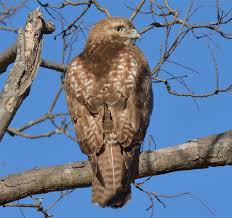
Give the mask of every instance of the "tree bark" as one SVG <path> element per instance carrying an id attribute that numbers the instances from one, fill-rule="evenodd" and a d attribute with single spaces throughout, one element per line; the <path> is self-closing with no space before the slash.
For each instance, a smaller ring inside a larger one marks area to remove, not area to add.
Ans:
<path id="1" fill-rule="evenodd" d="M 29 92 L 32 82 L 36 75 L 38 67 L 40 64 L 40 58 L 42 43 L 42 35 L 53 32 L 54 28 L 53 24 L 47 23 L 43 20 L 41 11 L 37 9 L 30 14 L 26 23 L 25 28 L 19 30 L 18 36 L 17 45 L 14 45 L 11 50 L 6 51 L 7 61 L 2 60 L 0 68 L 6 68 L 6 65 L 10 63 L 13 59 L 14 53 L 17 47 L 17 53 L 15 63 L 7 79 L 3 90 L 0 95 L 0 142 L 4 135 L 6 130 L 23 100 L 25 99 Z"/>
<path id="2" fill-rule="evenodd" d="M 193 140 L 183 144 L 154 151 L 146 151 L 141 153 L 140 157 L 138 178 L 163 174 L 183 170 L 203 169 L 204 168 L 219 166 L 232 165 L 232 130 L 223 133 L 203 138 Z M 84 161 L 75 163 L 40 169 L 35 169 L 25 172 L 8 176 L 4 178 L 0 178 L 0 205 L 2 205 L 31 195 L 76 188 L 88 187 L 91 186 L 92 172 L 90 165 L 88 161 Z"/>

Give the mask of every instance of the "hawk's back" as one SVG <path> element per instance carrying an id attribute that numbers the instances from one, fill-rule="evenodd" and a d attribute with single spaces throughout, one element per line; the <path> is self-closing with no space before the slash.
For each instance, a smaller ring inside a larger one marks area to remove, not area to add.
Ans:
<path id="1" fill-rule="evenodd" d="M 137 172 L 139 157 L 140 145 L 144 138 L 149 121 L 150 114 L 152 109 L 152 93 L 149 67 L 141 51 L 135 45 L 126 45 L 115 42 L 111 43 L 102 41 L 90 48 L 88 47 L 76 58 L 71 63 L 66 74 L 65 83 L 65 88 L 69 110 L 74 124 L 78 140 L 82 151 L 89 156 L 93 171 L 93 191 L 92 200 L 102 206 L 120 207 L 124 205 L 130 197 L 130 184 L 133 182 Z"/>

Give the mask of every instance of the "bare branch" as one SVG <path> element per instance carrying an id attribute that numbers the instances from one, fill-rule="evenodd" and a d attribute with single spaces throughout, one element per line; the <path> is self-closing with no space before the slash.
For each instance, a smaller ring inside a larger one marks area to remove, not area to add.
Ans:
<path id="1" fill-rule="evenodd" d="M 22 131 L 24 131 L 33 127 L 35 127 L 34 126 L 46 121 L 47 120 L 53 120 L 58 117 L 63 117 L 69 115 L 69 113 L 63 113 L 51 114 L 49 111 L 48 113 L 34 120 L 30 121 L 24 125 L 18 128 L 12 128 L 8 127 L 7 132 L 12 136 L 18 135 L 19 136 L 30 139 L 35 139 L 52 136 L 56 134 L 61 134 L 62 132 L 61 128 L 57 127 L 53 130 L 45 133 L 40 133 L 36 135 L 27 134 Z"/>
<path id="2" fill-rule="evenodd" d="M 61 191 L 60 196 L 51 204 L 47 207 L 45 211 L 49 211 L 51 209 L 59 202 L 67 195 L 68 195 L 74 191 L 75 190 L 69 190 L 67 191 Z"/>
<path id="3" fill-rule="evenodd" d="M 191 16 L 191 12 L 193 7 L 192 3 L 188 8 L 183 20 L 180 19 L 178 11 L 173 9 L 169 6 L 168 1 L 165 1 L 165 6 L 160 7 L 162 12 L 163 7 L 165 7 L 169 15 L 173 15 L 174 17 L 173 21 L 168 21 L 165 14 L 164 18 L 165 22 L 161 24 L 156 24 L 160 27 L 166 27 L 166 36 L 164 44 L 164 51 L 161 50 L 161 55 L 160 59 L 152 71 L 153 79 L 159 82 L 163 82 L 169 94 L 188 97 L 199 98 L 207 97 L 215 95 L 221 92 L 228 92 L 232 90 L 232 84 L 223 89 L 219 87 L 219 68 L 216 62 L 216 60 L 211 51 L 211 55 L 213 62 L 215 66 L 216 78 L 216 86 L 214 90 L 208 93 L 199 94 L 191 93 L 188 87 L 185 83 L 183 84 L 187 89 L 188 93 L 180 93 L 173 90 L 169 82 L 170 79 L 160 79 L 157 74 L 162 70 L 161 67 L 170 57 L 173 53 L 190 31 L 192 31 L 196 28 L 210 28 L 215 29 L 215 33 L 219 31 L 217 25 L 222 25 L 225 21 L 221 18 L 216 22 L 205 25 L 193 25 L 187 24 Z M 169 40 L 170 28 L 176 23 L 181 25 L 176 37 L 170 46 L 168 40 Z M 189 68 L 185 68 L 183 64 L 176 64 L 182 67 L 189 70 Z M 180 81 L 184 82 L 182 78 L 176 80 Z M 193 73 L 197 71 L 191 70 Z M 145 28 L 144 31 L 148 31 Z M 174 62 L 169 61 L 172 63 Z"/>
<path id="4" fill-rule="evenodd" d="M 65 73 L 67 69 L 67 65 L 63 64 L 59 64 L 51 61 L 42 59 L 40 63 L 40 66 L 46 68 L 50 69 L 64 73 Z"/>
<path id="5" fill-rule="evenodd" d="M 40 0 L 36 0 L 40 6 L 41 6 L 45 8 L 61 9 L 69 5 L 74 6 L 87 5 L 91 2 L 90 1 L 74 2 L 66 0 L 67 1 L 65 1 L 60 4 L 54 5 L 56 4 L 42 3 Z"/>
<path id="6" fill-rule="evenodd" d="M 17 49 L 17 43 L 14 44 L 4 52 L 0 54 L 0 74 L 5 72 L 7 68 L 10 64 L 14 63 L 16 57 Z M 40 66 L 46 68 L 61 72 L 65 73 L 67 69 L 67 65 L 61 64 L 56 63 L 48 60 L 43 60 L 43 58 L 40 62 Z"/>
<path id="7" fill-rule="evenodd" d="M 47 212 L 43 207 L 41 203 L 35 204 L 23 204 L 17 203 L 19 204 L 12 203 L 7 204 L 3 205 L 3 207 L 12 207 L 27 208 L 35 208 L 37 211 L 42 213 L 44 217 L 45 218 L 46 218 L 53 217 L 47 213 Z"/>
<path id="8" fill-rule="evenodd" d="M 20 9 L 24 7 L 26 5 L 27 1 L 28 0 L 24 0 L 22 1 L 18 1 L 20 2 L 14 5 L 16 6 L 8 6 L 5 2 L 4 6 L 2 3 L 0 6 L 5 10 L 1 11 L 0 12 L 0 24 L 2 24 L 6 26 L 7 26 L 7 20 L 16 14 L 19 10 Z"/>
<path id="9" fill-rule="evenodd" d="M 156 21 L 150 24 L 143 28 L 140 32 L 142 34 L 156 27 L 160 28 L 161 27 L 166 27 L 176 25 L 183 25 L 187 28 L 188 32 L 192 30 L 199 29 L 207 29 L 217 33 L 224 38 L 228 39 L 232 39 L 232 35 L 231 33 L 227 33 L 221 30 L 221 27 L 226 24 L 230 23 L 232 21 L 232 17 L 228 17 L 231 15 L 232 11 L 228 9 L 228 12 L 219 14 L 218 12 L 217 15 L 217 20 L 213 22 L 202 24 L 191 24 L 189 23 L 185 20 L 179 18 L 179 11 L 174 9 L 169 6 L 168 1 L 165 0 L 165 6 L 160 7 L 163 11 L 163 8 L 167 9 L 169 13 L 165 14 L 163 13 L 157 16 L 161 16 L 165 17 L 171 15 L 173 16 L 173 20 L 166 22 L 162 23 L 160 22 L 156 22 Z"/>
<path id="10" fill-rule="evenodd" d="M 147 0 L 141 0 L 137 6 L 134 11 L 131 15 L 130 18 L 131 21 L 133 21 L 139 12 L 140 10 L 143 6 L 146 1 Z"/>
<path id="11" fill-rule="evenodd" d="M 134 184 L 136 188 L 147 195 L 150 201 L 150 206 L 145 210 L 151 210 L 151 218 L 153 217 L 154 205 L 154 200 L 156 200 L 165 208 L 166 208 L 166 204 L 160 199 L 163 198 L 176 198 L 184 196 L 188 196 L 192 198 L 197 200 L 212 216 L 216 216 L 216 215 L 208 206 L 208 205 L 199 198 L 190 192 L 186 192 L 172 195 L 168 195 L 158 194 L 155 192 L 146 190 L 141 186 L 145 183 L 139 183 L 135 184 Z"/>
<path id="12" fill-rule="evenodd" d="M 48 110 L 48 114 L 50 114 L 53 110 L 57 102 L 59 97 L 60 97 L 61 93 L 63 90 L 63 85 L 62 83 L 58 90 L 55 96 L 50 105 Z"/>
<path id="13" fill-rule="evenodd" d="M 27 134 L 21 132 L 16 129 L 12 128 L 8 128 L 7 131 L 9 134 L 15 136 L 13 135 L 17 135 L 25 138 L 32 139 L 37 139 L 46 137 L 50 137 L 56 134 L 60 134 L 61 132 L 59 130 L 49 131 L 51 132 L 42 133 L 37 135 L 33 135 Z"/>
<path id="14" fill-rule="evenodd" d="M 10 32 L 16 33 L 19 31 L 17 30 L 19 29 L 10 27 L 0 26 L 0 30 L 2 30 Z"/>
<path id="15" fill-rule="evenodd" d="M 100 5 L 96 0 L 92 0 L 93 3 L 98 10 L 104 13 L 105 13 L 106 16 L 111 17 L 112 16 L 110 12 L 109 13 L 108 9 Z"/>
<path id="16" fill-rule="evenodd" d="M 193 140 L 183 144 L 154 151 L 146 151 L 141 153 L 140 157 L 138 178 L 163 174 L 183 170 L 203 169 L 212 166 L 219 166 L 232 165 L 232 130 L 223 133 L 203 138 Z M 18 174 L 11 175 L 0 179 L 0 205 L 2 205 L 31 195 L 50 192 L 70 189 L 87 187 L 91 186 L 92 172 L 90 164 L 88 161 L 81 162 L 52 167 L 49 168 L 37 169 Z"/>
<path id="17" fill-rule="evenodd" d="M 15 61 L 17 50 L 17 43 L 14 44 L 9 48 L 7 50 L 0 54 L 0 73 L 2 73 L 6 71 L 7 67 Z"/>
<path id="18" fill-rule="evenodd" d="M 69 5 L 73 6 L 88 5 L 89 8 L 91 4 L 94 4 L 97 9 L 98 10 L 106 14 L 106 16 L 111 17 L 111 15 L 107 8 L 106 8 L 102 6 L 95 0 L 91 0 L 79 2 L 68 1 L 68 0 L 65 1 L 60 4 L 54 5 L 56 4 L 43 3 L 39 0 L 36 0 L 40 6 L 44 7 L 44 8 L 61 9 Z"/>
<path id="19" fill-rule="evenodd" d="M 232 91 L 232 84 L 227 87 L 223 89 L 219 88 L 216 87 L 215 90 L 214 90 L 211 92 L 201 94 L 187 93 L 180 93 L 173 90 L 172 89 L 168 79 L 163 80 L 157 77 L 152 77 L 152 79 L 154 79 L 156 81 L 164 83 L 165 86 L 169 94 L 175 95 L 178 96 L 186 97 L 201 98 L 209 97 L 221 93 Z"/>
<path id="20" fill-rule="evenodd" d="M 64 36 L 71 34 L 67 32 L 69 31 L 73 28 L 76 28 L 77 30 L 78 26 L 76 26 L 76 24 L 85 14 L 89 9 L 91 5 L 91 0 L 90 2 L 82 12 L 82 13 L 73 20 L 64 30 L 55 36 L 55 38 L 61 35 L 63 36 L 61 37 L 66 37 Z"/>
<path id="21" fill-rule="evenodd" d="M 41 12 L 37 9 L 29 15 L 25 28 L 19 31 L 17 46 L 17 54 L 16 61 L 13 68 L 10 73 L 7 79 L 3 90 L 0 96 L 0 141 L 4 135 L 6 130 L 14 116 L 17 110 L 21 104 L 28 94 L 33 80 L 36 74 L 40 61 L 40 57 L 42 42 L 42 35 L 46 33 L 51 33 L 50 31 L 51 23 L 47 24 L 42 20 L 42 16 Z M 52 29 L 54 30 L 54 26 Z"/>

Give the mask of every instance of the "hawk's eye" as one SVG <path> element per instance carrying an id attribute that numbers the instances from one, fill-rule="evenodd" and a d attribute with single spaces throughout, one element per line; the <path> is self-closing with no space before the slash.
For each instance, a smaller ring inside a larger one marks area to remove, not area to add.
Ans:
<path id="1" fill-rule="evenodd" d="M 117 32 L 118 31 L 119 32 L 123 30 L 125 28 L 123 26 L 119 26 L 115 28 Z"/>

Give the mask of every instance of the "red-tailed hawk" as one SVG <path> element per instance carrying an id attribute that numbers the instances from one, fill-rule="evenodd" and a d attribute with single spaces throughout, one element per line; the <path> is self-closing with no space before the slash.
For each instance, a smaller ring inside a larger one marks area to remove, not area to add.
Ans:
<path id="1" fill-rule="evenodd" d="M 86 45 L 83 51 L 80 55 L 73 59 L 68 68 L 65 79 L 65 88 L 68 106 L 81 149 L 89 158 L 93 170 L 92 193 L 92 201 L 103 207 L 122 207 L 130 199 L 131 191 L 130 185 L 134 180 L 137 173 L 140 149 L 140 146 L 144 138 L 147 129 L 152 108 L 152 93 L 149 67 L 145 58 L 139 48 L 134 45 L 134 41 L 140 37 L 133 25 L 128 19 L 117 17 L 112 17 L 103 20 L 96 24 L 90 31 Z"/>

